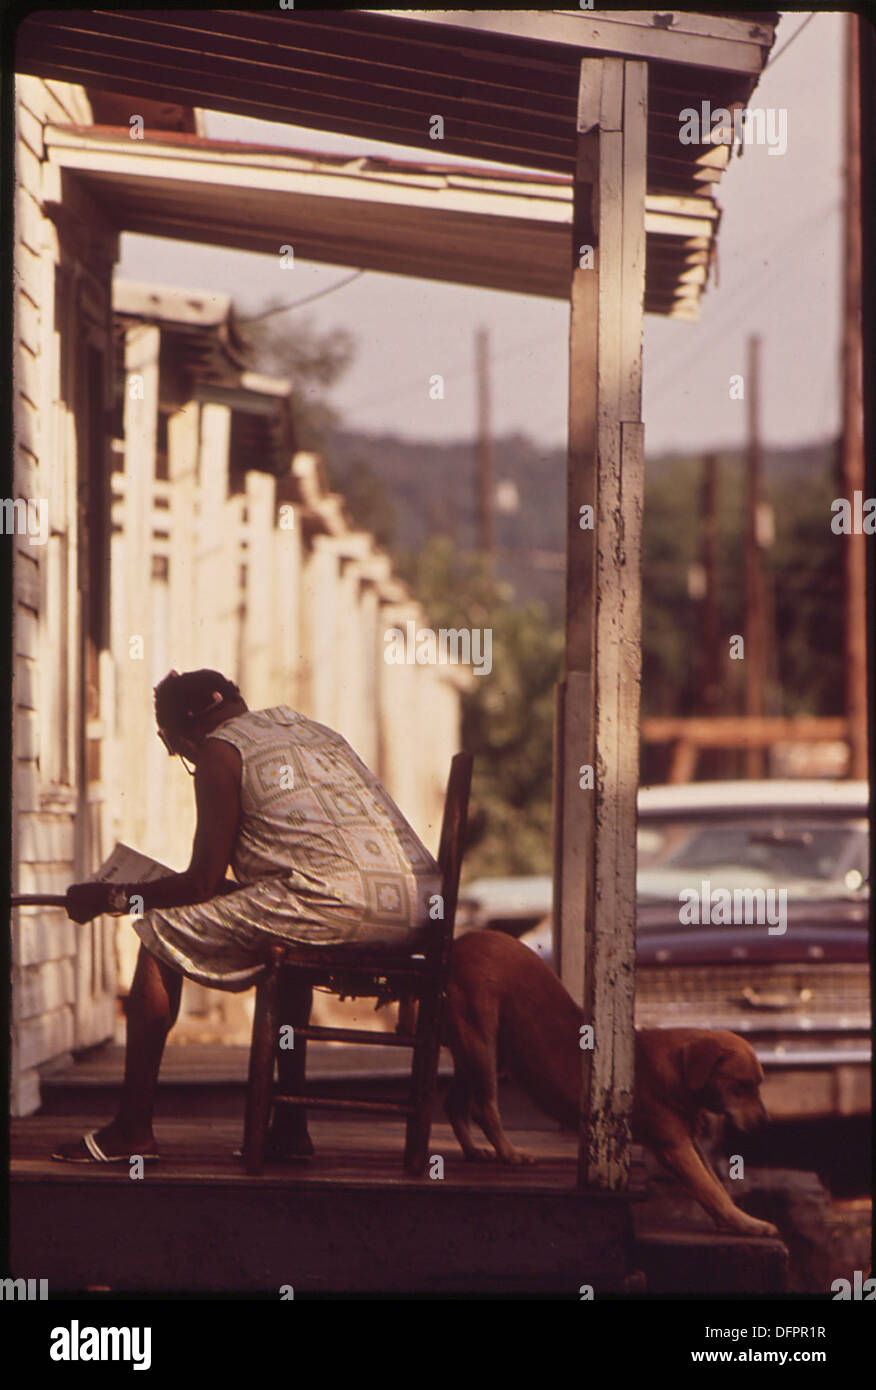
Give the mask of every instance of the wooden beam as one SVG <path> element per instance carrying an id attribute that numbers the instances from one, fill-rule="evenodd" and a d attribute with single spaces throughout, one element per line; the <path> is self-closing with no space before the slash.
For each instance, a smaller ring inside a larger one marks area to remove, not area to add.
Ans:
<path id="1" fill-rule="evenodd" d="M 594 207 L 599 155 L 598 133 L 589 134 L 600 108 L 602 62 L 583 59 L 579 84 L 577 174 L 573 187 L 572 272 L 570 294 L 570 370 L 567 481 L 566 651 L 565 678 L 557 688 L 556 707 L 557 732 L 554 828 L 554 941 L 559 972 L 566 988 L 579 1005 L 584 1001 L 585 921 L 593 914 L 587 896 L 592 884 L 587 857 L 593 842 L 595 819 L 593 797 L 580 789 L 581 772 L 595 764 L 591 702 L 593 673 L 594 531 L 582 529 L 581 508 L 596 506 L 596 464 L 598 269 L 580 265 L 582 248 L 595 247 Z"/>
<path id="2" fill-rule="evenodd" d="M 633 1076 L 633 996 L 635 945 L 635 842 L 640 664 L 640 554 L 643 487 L 643 429 L 641 421 L 641 340 L 644 299 L 647 66 L 639 61 L 610 58 L 581 61 L 574 198 L 568 486 L 567 660 L 565 678 L 558 693 L 556 910 L 561 976 L 595 1031 L 595 1048 L 582 1048 L 580 1185 L 610 1190 L 627 1185 Z M 596 249 L 593 266 L 580 249 L 589 245 Z M 592 786 L 582 768 L 593 768 Z"/>
<path id="3" fill-rule="evenodd" d="M 718 716 L 714 717 L 653 717 L 643 721 L 641 734 L 643 742 L 660 743 L 681 740 L 697 746 L 722 748 L 761 747 L 783 742 L 831 742 L 848 738 L 848 721 L 843 717 L 762 717 L 755 719 L 744 716 Z"/>
<path id="4" fill-rule="evenodd" d="M 695 744 L 685 738 L 679 738 L 673 746 L 672 755 L 667 780 L 668 784 L 678 784 L 687 783 L 693 780 L 699 755 L 699 749 Z"/>
<path id="5" fill-rule="evenodd" d="M 748 338 L 748 362 L 745 379 L 746 400 L 748 423 L 744 527 L 745 647 L 745 712 L 748 718 L 755 720 L 763 717 L 764 694 L 766 667 L 766 612 L 763 567 L 758 529 L 761 469 L 760 420 L 760 340 L 756 334 Z M 764 774 L 764 760 L 759 746 L 749 744 L 746 753 L 746 776 L 750 779 L 761 779 Z"/>
<path id="6" fill-rule="evenodd" d="M 425 24 L 460 27 L 590 50 L 595 53 L 620 51 L 641 58 L 658 58 L 680 63 L 753 74 L 761 71 L 775 34 L 773 25 L 728 16 L 674 11 L 613 11 L 600 9 L 598 13 L 571 10 L 549 12 L 431 11 L 422 14 L 404 10 L 368 11 L 364 13 L 401 17 Z"/>
<path id="7" fill-rule="evenodd" d="M 861 146 L 858 42 L 860 19 L 849 12 L 845 17 L 845 187 L 843 271 L 844 275 L 841 496 L 853 503 L 856 491 L 867 497 L 863 426 Z M 841 538 L 844 585 L 845 708 L 849 726 L 849 775 L 860 780 L 868 776 L 867 628 L 866 609 L 867 573 L 867 536 L 854 532 Z"/>
<path id="8" fill-rule="evenodd" d="M 571 180 L 560 178 L 493 177 L 459 170 L 431 173 L 410 163 L 387 168 L 378 160 L 353 169 L 337 159 L 263 148 L 190 145 L 163 138 L 134 143 L 117 131 L 95 132 L 50 127 L 45 136 L 49 157 L 44 163 L 46 186 L 85 192 L 89 202 L 105 208 L 121 229 L 275 254 L 279 244 L 293 243 L 297 258 L 566 299 L 569 289 L 568 257 L 572 211 Z M 709 243 L 718 219 L 713 199 L 656 194 L 646 200 L 647 266 L 646 312 L 692 313 L 703 288 Z M 586 118 L 598 124 L 599 107 Z"/>
<path id="9" fill-rule="evenodd" d="M 862 304 L 868 308 L 862 313 L 861 331 L 862 389 L 862 417 L 867 495 L 876 495 L 876 314 L 872 311 L 876 301 L 876 33 L 862 14 L 858 26 L 858 89 L 860 105 L 860 172 Z M 872 709 L 876 683 L 876 562 L 872 542 L 867 548 L 865 610 L 867 658 L 869 746 L 869 780 L 871 788 L 876 784 L 876 742 L 872 728 Z M 876 862 L 876 835 L 871 834 L 871 883 Z M 876 986 L 876 963 L 871 955 L 871 992 Z"/>

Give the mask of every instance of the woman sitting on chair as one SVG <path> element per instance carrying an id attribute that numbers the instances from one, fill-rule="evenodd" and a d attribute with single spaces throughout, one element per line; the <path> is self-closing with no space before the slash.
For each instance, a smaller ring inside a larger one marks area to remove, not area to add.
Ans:
<path id="1" fill-rule="evenodd" d="M 66 896 L 68 916 L 81 923 L 108 911 L 125 911 L 134 895 L 142 898 L 143 914 L 132 921 L 142 943 L 128 1003 L 125 1078 L 118 1115 L 108 1126 L 77 1141 L 60 1145 L 53 1157 L 72 1162 L 126 1162 L 131 1154 L 157 1158 L 152 1128 L 154 1095 L 165 1039 L 177 1016 L 183 975 L 207 986 L 237 992 L 252 986 L 262 971 L 265 946 L 278 941 L 330 945 L 347 942 L 415 947 L 429 915 L 430 899 L 441 891 L 439 868 L 381 785 L 340 735 L 285 706 L 249 712 L 237 686 L 216 671 L 172 672 L 154 689 L 158 733 L 169 752 L 193 763 L 197 824 L 189 869 L 148 883 L 121 886 L 90 882 L 71 885 Z M 312 1153 L 303 1112 L 292 1110 L 275 1119 L 269 1152 L 275 1157 Z M 303 1027 L 309 1015 L 310 985 L 285 971 L 280 1017 Z M 279 1052 L 280 1080 L 289 1092 L 303 1080 L 303 1049 Z M 223 878 L 230 861 L 237 882 Z"/>

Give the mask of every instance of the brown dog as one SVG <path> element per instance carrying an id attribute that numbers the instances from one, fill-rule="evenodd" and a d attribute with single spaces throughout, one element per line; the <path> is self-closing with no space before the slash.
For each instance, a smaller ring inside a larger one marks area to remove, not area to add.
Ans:
<path id="1" fill-rule="evenodd" d="M 583 1014 L 546 963 L 519 942 L 501 932 L 483 931 L 466 934 L 453 944 L 448 991 L 447 1034 L 456 1067 L 446 1104 L 448 1117 L 467 1160 L 498 1158 L 507 1164 L 532 1161 L 510 1144 L 501 1124 L 497 1101 L 498 1068 L 502 1065 L 535 1103 L 567 1128 L 578 1127 L 582 1061 L 579 1040 Z M 650 1147 L 722 1228 L 744 1235 L 778 1235 L 775 1226 L 745 1214 L 735 1206 L 696 1145 L 694 1137 L 699 1111 L 728 1115 L 740 1130 L 753 1129 L 767 1117 L 758 1092 L 764 1074 L 751 1046 L 732 1032 L 683 1029 L 636 1030 L 633 1138 Z M 472 1114 L 497 1152 L 476 1146 L 469 1127 Z"/>

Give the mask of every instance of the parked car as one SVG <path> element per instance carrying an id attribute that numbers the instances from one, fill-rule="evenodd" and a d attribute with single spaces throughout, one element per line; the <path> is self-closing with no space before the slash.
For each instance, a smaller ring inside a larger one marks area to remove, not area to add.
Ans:
<path id="1" fill-rule="evenodd" d="M 776 780 L 678 785 L 640 790 L 638 823 L 636 1025 L 728 1028 L 749 1038 L 766 1072 L 765 1101 L 774 1119 L 859 1114 L 870 1110 L 871 1024 L 869 974 L 869 885 L 868 786 L 861 782 L 811 782 Z M 460 900 L 461 929 L 488 927 L 511 931 L 552 965 L 551 881 L 549 876 L 472 882 Z M 737 895 L 732 921 L 721 921 L 722 890 Z M 774 918 L 758 920 L 760 906 L 773 902 Z M 713 911 L 691 908 L 694 891 Z"/>

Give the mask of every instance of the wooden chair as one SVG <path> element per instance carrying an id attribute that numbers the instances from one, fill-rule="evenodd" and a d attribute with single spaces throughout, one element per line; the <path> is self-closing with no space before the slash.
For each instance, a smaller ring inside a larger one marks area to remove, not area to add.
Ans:
<path id="1" fill-rule="evenodd" d="M 452 759 L 444 809 L 438 862 L 442 877 L 443 918 L 428 922 L 425 939 L 414 954 L 389 946 L 343 945 L 323 947 L 293 944 L 269 947 L 266 973 L 258 983 L 252 1036 L 243 1151 L 247 1174 L 262 1173 L 272 1107 L 279 1105 L 387 1114 L 406 1119 L 405 1167 L 410 1174 L 421 1175 L 426 1167 L 436 1083 L 442 1024 L 472 773 L 472 755 L 458 752 Z M 300 1094 L 280 1094 L 273 1078 L 279 1039 L 278 999 L 280 971 L 291 968 L 337 994 L 401 1000 L 398 1030 L 392 1033 L 342 1028 L 294 1027 L 294 1038 L 412 1048 L 411 1091 L 404 1101 L 327 1094 L 308 1087 Z"/>

